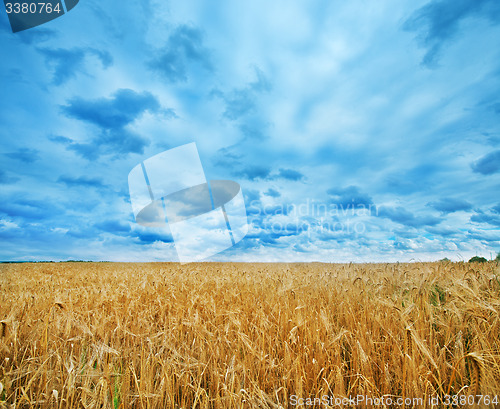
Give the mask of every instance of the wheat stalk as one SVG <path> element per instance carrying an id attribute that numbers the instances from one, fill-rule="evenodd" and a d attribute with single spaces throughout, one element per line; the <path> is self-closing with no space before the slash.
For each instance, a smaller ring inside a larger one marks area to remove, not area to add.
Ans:
<path id="1" fill-rule="evenodd" d="M 484 364 L 482 359 L 480 355 L 474 352 L 467 354 L 468 359 L 470 357 L 471 369 L 471 387 L 472 395 L 479 395 L 481 390 L 481 384 L 483 376 L 484 370 Z"/>
<path id="2" fill-rule="evenodd" d="M 412 332 L 410 328 L 408 326 L 405 331 L 405 354 L 408 358 L 412 359 L 413 347 Z"/>

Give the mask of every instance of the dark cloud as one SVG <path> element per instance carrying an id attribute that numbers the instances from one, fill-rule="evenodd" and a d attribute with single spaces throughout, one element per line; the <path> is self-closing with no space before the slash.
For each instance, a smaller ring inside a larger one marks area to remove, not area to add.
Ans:
<path id="1" fill-rule="evenodd" d="M 432 227 L 427 227 L 425 230 L 430 233 L 434 235 L 445 237 L 455 236 L 461 233 L 458 229 L 454 229 L 449 227 L 439 226 L 434 226 Z"/>
<path id="2" fill-rule="evenodd" d="M 52 135 L 47 138 L 53 142 L 65 145 L 70 145 L 74 141 L 71 139 L 63 136 L 57 135 Z"/>
<path id="3" fill-rule="evenodd" d="M 254 97 L 253 92 L 245 89 L 241 90 L 235 91 L 228 96 L 224 97 L 226 108 L 223 114 L 225 118 L 232 120 L 236 120 L 245 115 L 256 110 L 256 103 Z"/>
<path id="4" fill-rule="evenodd" d="M 290 245 L 288 241 L 280 241 L 280 237 L 281 238 L 300 235 L 302 231 L 298 229 L 294 231 L 293 230 L 285 231 L 286 230 L 273 232 L 264 230 L 256 232 L 251 232 L 246 235 L 244 241 L 248 248 L 252 248 L 255 244 L 259 245 L 263 245 L 267 247 L 286 248 Z"/>
<path id="5" fill-rule="evenodd" d="M 281 196 L 281 193 L 277 190 L 273 188 L 269 188 L 265 193 L 264 191 L 264 195 L 275 198 L 277 198 Z"/>
<path id="6" fill-rule="evenodd" d="M 334 203 L 342 208 L 357 208 L 361 206 L 363 207 L 370 208 L 373 204 L 372 198 L 366 194 L 361 193 L 358 187 L 354 186 L 349 186 L 345 188 L 330 188 L 327 192 L 331 197 L 329 202 Z"/>
<path id="7" fill-rule="evenodd" d="M 395 236 L 400 237 L 407 239 L 411 239 L 418 238 L 419 236 L 419 232 L 416 232 L 418 231 L 411 229 L 413 230 L 395 230 L 394 232 Z"/>
<path id="8" fill-rule="evenodd" d="M 4 199 L 0 201 L 0 212 L 11 217 L 33 220 L 39 220 L 46 219 L 61 213 L 60 207 L 46 200 L 19 199 L 13 201 Z"/>
<path id="9" fill-rule="evenodd" d="M 289 169 L 280 168 L 277 173 L 272 173 L 271 168 L 265 165 L 252 165 L 244 167 L 240 166 L 239 162 L 234 161 L 229 158 L 228 160 L 231 162 L 233 169 L 232 173 L 236 176 L 245 178 L 253 181 L 258 180 L 271 180 L 284 179 L 292 181 L 301 181 L 305 179 L 304 175 L 298 171 Z M 222 164 L 219 160 L 216 164 Z"/>
<path id="10" fill-rule="evenodd" d="M 396 207 L 381 206 L 378 210 L 378 216 L 383 218 L 387 218 L 397 223 L 416 228 L 426 226 L 433 226 L 439 224 L 442 220 L 438 218 L 431 215 L 421 216 L 417 217 L 412 213 L 400 206 Z"/>
<path id="11" fill-rule="evenodd" d="M 169 243 L 173 243 L 173 238 L 171 234 L 152 231 L 148 231 L 144 230 L 145 231 L 135 231 L 135 237 L 139 238 L 140 244 L 151 244 L 157 242 Z"/>
<path id="12" fill-rule="evenodd" d="M 117 220 L 107 220 L 96 224 L 95 223 L 95 227 L 100 230 L 106 232 L 114 234 L 123 235 L 129 233 L 131 230 L 130 225 Z"/>
<path id="13" fill-rule="evenodd" d="M 63 175 L 58 178 L 58 182 L 63 183 L 70 187 L 87 187 L 102 188 L 106 187 L 102 180 L 98 178 L 91 178 L 83 176 L 77 178 Z"/>
<path id="14" fill-rule="evenodd" d="M 249 189 L 245 189 L 243 192 L 245 203 L 249 204 L 253 202 L 257 202 L 260 201 L 260 192 L 256 190 Z"/>
<path id="15" fill-rule="evenodd" d="M 237 171 L 233 173 L 237 176 L 246 178 L 250 180 L 267 179 L 270 175 L 271 171 L 269 167 L 257 165 L 252 165 Z"/>
<path id="16" fill-rule="evenodd" d="M 461 22 L 468 17 L 481 17 L 497 25 L 500 21 L 500 2 L 496 0 L 434 0 L 414 12 L 405 22 L 403 28 L 408 31 L 417 32 L 420 44 L 428 50 L 423 59 L 423 64 L 429 67 L 435 66 L 439 58 L 441 50 L 448 42 L 452 40 L 459 31 Z"/>
<path id="17" fill-rule="evenodd" d="M 482 173 L 480 174 L 488 175 L 496 173 L 500 171 L 500 150 L 497 150 L 485 155 L 471 165 L 473 171 L 477 173 Z"/>
<path id="18" fill-rule="evenodd" d="M 298 171 L 292 169 L 288 169 L 280 168 L 278 174 L 273 178 L 278 178 L 285 179 L 293 181 L 300 181 L 304 179 L 305 178 L 303 174 Z"/>
<path id="19" fill-rule="evenodd" d="M 18 150 L 13 152 L 5 153 L 4 155 L 13 159 L 16 159 L 26 163 L 32 163 L 39 159 L 39 152 L 35 149 L 22 148 Z"/>
<path id="20" fill-rule="evenodd" d="M 290 169 L 285 169 L 281 168 L 277 173 L 272 173 L 270 167 L 263 165 L 252 165 L 238 168 L 238 164 L 234 163 L 232 173 L 236 176 L 245 178 L 252 181 L 259 180 L 271 180 L 284 179 L 292 181 L 301 181 L 305 179 L 304 175 L 297 171 Z"/>
<path id="21" fill-rule="evenodd" d="M 238 166 L 243 156 L 234 152 L 234 146 L 229 147 L 221 148 L 217 151 L 217 155 L 214 162 L 214 165 L 229 168 L 234 168 Z"/>
<path id="22" fill-rule="evenodd" d="M 156 56 L 150 60 L 148 65 L 152 70 L 157 72 L 168 81 L 172 83 L 185 82 L 188 80 L 188 72 L 190 65 L 195 64 L 210 72 L 213 70 L 209 50 L 204 46 L 202 32 L 196 28 L 185 25 L 181 25 L 170 35 L 165 46 L 162 50 L 158 51 Z"/>
<path id="23" fill-rule="evenodd" d="M 67 149 L 73 151 L 82 157 L 90 161 L 95 160 L 100 156 L 101 152 L 101 148 L 99 144 L 91 143 L 71 143 Z"/>
<path id="24" fill-rule="evenodd" d="M 443 213 L 451 213 L 459 211 L 466 211 L 472 209 L 472 204 L 466 201 L 461 199 L 447 198 L 442 198 L 437 201 L 431 202 L 427 204 L 429 206 Z"/>
<path id="25" fill-rule="evenodd" d="M 96 138 L 90 143 L 75 143 L 68 147 L 69 150 L 72 150 L 89 160 L 93 160 L 99 157 L 100 153 L 104 153 L 118 155 L 125 155 L 131 153 L 143 153 L 145 147 L 149 145 L 149 141 L 141 136 L 126 129 L 120 129 L 116 130 L 106 130 L 101 133 L 100 138 Z"/>
<path id="26" fill-rule="evenodd" d="M 215 97 L 219 97 L 224 101 L 225 107 L 223 114 L 224 117 L 232 121 L 236 121 L 249 116 L 257 112 L 257 99 L 260 94 L 270 91 L 271 87 L 270 83 L 262 71 L 258 67 L 254 67 L 256 77 L 255 81 L 248 83 L 245 87 L 239 88 L 235 88 L 231 91 L 226 93 L 219 90 L 212 90 L 211 95 Z M 263 134 L 263 129 L 267 128 L 268 124 L 264 123 L 258 118 L 251 118 L 251 120 L 240 124 L 240 129 L 246 137 L 250 137 L 255 136 L 262 140 Z"/>
<path id="27" fill-rule="evenodd" d="M 69 117 L 97 126 L 102 130 L 99 137 L 94 138 L 88 143 L 71 143 L 67 148 L 90 160 L 96 159 L 101 153 L 118 154 L 143 153 L 144 149 L 149 143 L 145 138 L 127 129 L 126 126 L 132 123 L 146 112 L 157 113 L 164 113 L 157 98 L 148 92 L 139 93 L 129 89 L 120 89 L 114 93 L 111 98 L 101 98 L 93 100 L 87 100 L 80 98 L 74 98 L 66 105 L 61 107 L 64 114 Z M 64 138 L 61 143 L 68 143 Z"/>
<path id="28" fill-rule="evenodd" d="M 480 212 L 479 212 L 475 214 L 470 217 L 471 222 L 481 223 L 485 223 L 496 226 L 500 226 L 500 216 L 496 214 L 488 214 Z"/>
<path id="29" fill-rule="evenodd" d="M 92 55 L 96 56 L 100 61 L 104 68 L 108 68 L 113 62 L 112 56 L 106 51 L 99 50 L 94 48 L 83 48 L 61 49 L 39 48 L 38 50 L 45 58 L 47 65 L 53 69 L 53 79 L 52 81 L 54 85 L 60 85 L 65 83 L 72 78 L 76 77 L 77 74 L 85 71 L 85 61 L 87 56 Z"/>
<path id="30" fill-rule="evenodd" d="M 479 240 L 485 242 L 496 242 L 500 243 L 500 230 L 493 230 L 495 231 L 489 230 L 485 231 L 485 230 L 472 229 L 468 231 L 467 235 L 469 239 L 474 239 Z"/>
<path id="31" fill-rule="evenodd" d="M 99 59 L 101 63 L 104 68 L 108 68 L 113 65 L 113 58 L 111 54 L 107 51 L 97 49 L 93 48 L 86 48 L 85 51 L 86 51 L 88 55 L 93 55 Z"/>
<path id="32" fill-rule="evenodd" d="M 243 135 L 244 139 L 253 140 L 263 140 L 268 137 L 267 132 L 270 124 L 262 122 L 259 118 L 249 118 L 249 120 L 244 122 L 245 123 L 240 124 L 238 128 Z"/>
<path id="33" fill-rule="evenodd" d="M 111 98 L 101 98 L 93 100 L 87 100 L 78 97 L 70 100 L 68 105 L 62 107 L 63 112 L 66 116 L 90 123 L 105 129 L 119 129 L 131 123 L 147 111 L 156 112 L 160 111 L 160 105 L 156 97 L 148 92 L 138 93 L 130 89 L 120 89 L 115 92 Z"/>

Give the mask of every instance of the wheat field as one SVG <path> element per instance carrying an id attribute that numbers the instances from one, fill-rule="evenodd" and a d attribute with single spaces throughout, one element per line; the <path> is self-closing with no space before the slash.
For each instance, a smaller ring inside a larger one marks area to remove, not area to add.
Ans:
<path id="1" fill-rule="evenodd" d="M 446 407 L 445 396 L 500 395 L 500 269 L 494 262 L 479 264 L 441 262 L 401 264 L 287 264 L 203 263 L 182 265 L 174 263 L 38 263 L 0 264 L 0 408 L 288 408 L 303 403 L 302 407 L 335 407 L 335 399 L 363 396 L 378 398 L 422 398 L 421 402 L 410 401 L 405 407 Z M 341 407 L 374 407 L 365 402 L 350 403 Z M 429 404 L 430 398 L 440 398 L 438 406 Z M 482 406 L 499 406 L 487 401 Z M 386 403 L 380 407 L 397 407 Z"/>

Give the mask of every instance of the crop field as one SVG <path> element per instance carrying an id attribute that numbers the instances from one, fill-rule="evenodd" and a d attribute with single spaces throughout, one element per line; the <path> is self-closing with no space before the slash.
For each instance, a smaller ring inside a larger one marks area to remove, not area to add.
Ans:
<path id="1" fill-rule="evenodd" d="M 439 262 L 402 264 L 287 264 L 203 263 L 182 265 L 174 263 L 33 263 L 0 265 L 0 408 L 234 408 L 345 407 L 460 407 L 472 402 L 481 407 L 498 407 L 494 395 L 500 395 L 500 269 L 496 263 L 461 263 Z M 385 399 L 383 406 L 370 405 L 368 398 Z M 363 396 L 366 401 L 348 401 L 336 406 L 340 400 Z M 396 406 L 397 397 L 407 404 Z"/>

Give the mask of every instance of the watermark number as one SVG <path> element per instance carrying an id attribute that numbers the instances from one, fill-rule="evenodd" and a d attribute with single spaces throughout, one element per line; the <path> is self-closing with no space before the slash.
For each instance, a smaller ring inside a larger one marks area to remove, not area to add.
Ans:
<path id="1" fill-rule="evenodd" d="M 46 3 L 40 2 L 38 3 L 34 2 L 29 3 L 5 3 L 7 14 L 37 14 L 48 13 L 46 14 L 56 13 L 58 14 L 62 12 L 60 8 L 60 3 L 58 3 L 54 6 L 50 3 Z"/>

